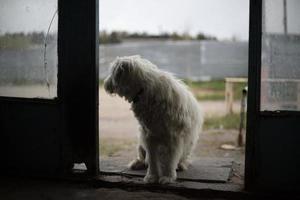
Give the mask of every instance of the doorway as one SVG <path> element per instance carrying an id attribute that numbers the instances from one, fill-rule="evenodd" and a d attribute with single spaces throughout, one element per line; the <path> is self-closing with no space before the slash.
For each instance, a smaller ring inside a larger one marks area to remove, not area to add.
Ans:
<path id="1" fill-rule="evenodd" d="M 182 8 L 180 1 L 172 1 L 175 8 L 168 13 L 167 19 L 160 20 L 156 17 L 148 20 L 145 6 L 157 11 L 157 15 L 162 15 L 170 4 L 169 0 L 158 4 L 149 1 L 137 2 L 128 1 L 122 3 L 100 0 L 100 56 L 99 60 L 100 72 L 99 103 L 100 155 L 100 172 L 105 173 L 121 173 L 141 177 L 145 172 L 127 171 L 127 164 L 136 157 L 136 150 L 138 130 L 138 123 L 130 109 L 130 104 L 120 97 L 107 95 L 103 88 L 103 81 L 108 73 L 109 64 L 118 56 L 140 55 L 154 63 L 161 69 L 174 73 L 176 77 L 183 80 L 193 93 L 204 110 L 205 116 L 204 128 L 194 153 L 194 167 L 190 174 L 185 174 L 179 179 L 214 182 L 223 182 L 234 181 L 239 184 L 243 183 L 245 144 L 245 121 L 241 123 L 241 119 L 245 120 L 246 104 L 245 106 L 246 97 L 243 92 L 247 84 L 248 60 L 248 13 L 249 7 L 248 2 L 233 1 L 228 4 L 221 1 L 210 2 L 189 0 L 179 15 L 177 9 Z M 210 23 L 202 28 L 201 24 L 210 16 L 210 12 L 205 12 L 206 8 L 218 14 Z M 220 18 L 227 18 L 224 26 L 229 27 L 231 33 L 218 25 Z M 227 14 L 236 11 L 240 16 L 240 21 L 235 21 L 236 17 Z M 174 22 L 176 17 L 183 18 L 179 24 Z M 129 18 L 136 19 L 135 25 L 130 24 Z M 240 31 L 233 27 L 240 25 Z M 203 15 L 198 10 L 202 6 Z M 141 12 L 135 12 L 131 10 L 141 10 Z M 201 23 L 195 23 L 196 18 Z M 200 169 L 206 173 L 197 172 Z M 235 170 L 233 177 L 231 170 Z M 146 25 L 142 24 L 139 20 L 143 21 Z M 244 107 L 241 110 L 241 103 Z M 195 178 L 194 174 L 199 174 Z M 129 13 L 133 13 L 130 17 Z"/>

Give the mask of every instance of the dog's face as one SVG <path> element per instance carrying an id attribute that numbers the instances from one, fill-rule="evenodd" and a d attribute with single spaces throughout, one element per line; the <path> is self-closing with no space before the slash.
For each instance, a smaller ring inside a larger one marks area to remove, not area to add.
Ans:
<path id="1" fill-rule="evenodd" d="M 140 84 L 140 80 L 138 76 L 139 67 L 135 63 L 134 59 L 124 58 L 117 58 L 113 63 L 110 70 L 110 74 L 108 76 L 104 81 L 104 87 L 106 91 L 110 94 L 117 94 L 121 97 L 125 97 L 126 101 L 132 102 L 136 95 L 141 91 L 142 87 Z"/>

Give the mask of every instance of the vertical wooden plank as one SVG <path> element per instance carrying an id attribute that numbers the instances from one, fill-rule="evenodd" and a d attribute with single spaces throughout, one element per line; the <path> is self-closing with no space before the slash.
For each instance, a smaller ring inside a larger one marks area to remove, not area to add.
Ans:
<path id="1" fill-rule="evenodd" d="M 225 87 L 225 94 L 226 110 L 226 114 L 232 114 L 233 112 L 233 82 L 227 81 L 226 80 Z"/>
<path id="2" fill-rule="evenodd" d="M 84 1 L 80 0 L 64 1 L 60 0 L 58 4 L 59 6 L 59 41 L 58 57 L 59 62 L 58 73 L 58 97 L 61 102 L 61 108 L 65 126 L 64 130 L 66 133 L 65 141 L 70 144 L 70 156 L 73 163 L 80 163 L 84 162 L 87 166 L 89 174 L 97 175 L 99 170 L 98 151 L 98 73 L 98 0 L 88 0 Z"/>
<path id="3" fill-rule="evenodd" d="M 261 53 L 262 13 L 262 0 L 250 0 L 250 8 L 249 37 L 249 41 L 248 82 L 248 99 L 247 106 L 248 104 L 247 113 L 246 152 L 245 159 L 245 189 L 249 190 L 253 190 L 255 187 L 255 179 L 257 175 L 257 164 L 256 159 L 257 155 L 256 143 L 257 145 L 256 135 L 259 123 L 260 101 L 260 87 L 261 65 Z"/>

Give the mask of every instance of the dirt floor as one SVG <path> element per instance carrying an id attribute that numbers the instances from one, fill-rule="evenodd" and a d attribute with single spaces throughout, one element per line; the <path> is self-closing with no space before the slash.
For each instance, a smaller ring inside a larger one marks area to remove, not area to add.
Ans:
<path id="1" fill-rule="evenodd" d="M 136 154 L 135 150 L 136 148 L 136 140 L 138 132 L 137 127 L 137 122 L 133 115 L 132 111 L 130 109 L 130 105 L 125 100 L 120 98 L 117 96 L 108 96 L 102 88 L 100 88 L 100 106 L 99 110 L 100 124 L 100 153 L 102 158 L 121 159 L 130 161 L 135 158 Z M 194 153 L 194 157 L 208 157 L 212 158 L 216 157 L 227 158 L 232 158 L 239 164 L 243 165 L 244 159 L 244 148 L 239 148 L 231 150 L 220 148 L 224 144 L 228 144 L 235 145 L 237 140 L 238 130 L 225 130 L 221 128 L 220 129 L 208 130 L 204 130 L 200 135 L 199 143 Z M 220 116 L 225 115 L 225 101 L 201 101 L 200 104 L 206 116 Z M 240 105 L 239 102 L 234 102 L 234 112 L 239 112 Z"/>

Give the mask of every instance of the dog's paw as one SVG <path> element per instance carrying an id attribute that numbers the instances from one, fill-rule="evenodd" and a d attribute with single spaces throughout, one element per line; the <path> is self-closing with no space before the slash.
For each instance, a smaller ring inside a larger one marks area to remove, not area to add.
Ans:
<path id="1" fill-rule="evenodd" d="M 158 181 L 158 176 L 157 175 L 153 175 L 147 174 L 144 178 L 144 182 L 149 183 L 157 183 Z"/>
<path id="2" fill-rule="evenodd" d="M 129 168 L 133 170 L 143 170 L 147 168 L 147 166 L 145 162 L 146 161 L 142 161 L 138 159 L 134 159 L 136 160 L 131 161 L 128 165 Z"/>
<path id="3" fill-rule="evenodd" d="M 159 183 L 162 184 L 167 184 L 174 183 L 176 179 L 176 177 L 163 176 L 159 178 Z"/>

